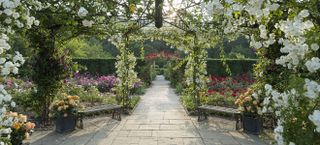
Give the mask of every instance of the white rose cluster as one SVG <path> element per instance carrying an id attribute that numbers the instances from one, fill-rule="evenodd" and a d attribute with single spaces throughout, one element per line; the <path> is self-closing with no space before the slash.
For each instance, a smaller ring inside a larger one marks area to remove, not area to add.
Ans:
<path id="1" fill-rule="evenodd" d="M 277 122 L 278 126 L 274 129 L 274 135 L 275 133 L 274 137 L 275 135 L 275 140 L 277 141 L 278 145 L 284 145 L 284 140 L 282 135 L 283 131 L 283 126 L 281 125 L 282 123 L 282 121 L 278 120 L 278 124 Z"/>
<path id="2" fill-rule="evenodd" d="M 317 72 L 320 68 L 320 59 L 317 57 L 313 57 L 312 59 L 307 61 L 305 64 L 305 65 L 307 68 L 309 72 L 313 73 Z"/>
<path id="3" fill-rule="evenodd" d="M 228 0 L 223 10 L 227 19 L 224 30 L 225 34 L 229 34 L 233 35 L 239 33 L 245 34 L 250 40 L 250 46 L 257 48 L 262 48 L 267 49 L 272 45 L 276 43 L 283 47 L 279 48 L 282 56 L 275 60 L 275 63 L 289 69 L 298 70 L 307 70 L 310 74 L 319 72 L 320 68 L 320 58 L 316 55 L 319 50 L 319 45 L 306 37 L 306 34 L 315 28 L 317 28 L 311 19 L 309 11 L 305 9 L 299 12 L 288 10 L 290 16 L 288 19 L 280 20 L 276 22 L 272 31 L 270 31 L 270 21 L 275 19 L 271 19 L 271 13 L 278 10 L 280 6 L 284 6 L 277 3 L 280 1 L 270 0 L 249 0 L 244 3 L 231 0 Z M 279 119 L 278 126 L 275 130 L 275 138 L 278 144 L 287 144 L 294 145 L 294 143 L 289 141 L 284 142 L 284 138 L 282 135 L 284 128 L 283 124 L 286 123 L 280 120 L 284 116 L 281 111 L 294 106 L 299 107 L 301 97 L 305 97 L 309 102 L 313 102 L 314 100 L 319 98 L 320 89 L 319 82 L 305 78 L 304 92 L 297 92 L 301 88 L 291 89 L 286 91 L 280 92 L 267 83 L 264 88 L 266 97 L 263 102 L 263 112 L 271 111 L 275 113 Z M 317 127 L 318 132 L 320 129 L 319 120 L 320 112 L 318 110 L 308 117 Z M 275 36 L 279 31 L 284 34 L 281 38 Z M 243 30 L 245 26 L 247 29 Z M 218 0 L 215 1 L 219 4 Z"/>
<path id="4" fill-rule="evenodd" d="M 83 26 L 88 27 L 92 27 L 92 26 L 94 23 L 94 21 L 90 20 L 83 20 L 82 22 Z"/>
<path id="5" fill-rule="evenodd" d="M 78 12 L 78 16 L 82 18 L 87 16 L 88 12 L 84 7 L 80 7 L 80 8 Z"/>
<path id="6" fill-rule="evenodd" d="M 319 96 L 320 90 L 320 84 L 314 81 L 308 80 L 310 79 L 305 79 L 305 82 L 304 89 L 307 91 L 303 94 L 307 97 L 314 100 L 315 98 L 316 100 Z"/>
<path id="7" fill-rule="evenodd" d="M 316 125 L 316 131 L 320 133 L 320 110 L 314 110 L 313 114 L 309 115 L 309 119 Z"/>
<path id="8" fill-rule="evenodd" d="M 78 16 L 81 18 L 83 18 L 87 16 L 89 12 L 88 11 L 88 10 L 83 7 L 80 7 L 79 11 L 78 9 Z M 91 26 L 95 23 L 94 22 L 93 20 L 89 20 L 86 19 L 82 20 L 82 25 L 86 27 L 93 27 Z"/>
<path id="9" fill-rule="evenodd" d="M 280 21 L 276 26 L 276 28 L 278 28 L 285 33 L 285 38 L 278 39 L 280 40 L 277 42 L 285 46 L 279 50 L 286 55 L 281 56 L 278 60 L 277 58 L 276 63 L 280 65 L 281 65 L 290 69 L 296 69 L 300 63 L 304 61 L 305 59 L 306 54 L 310 53 L 312 49 L 317 50 L 316 45 L 312 44 L 312 46 L 310 50 L 310 48 L 308 44 L 306 44 L 306 40 L 304 37 L 305 33 L 309 30 L 314 27 L 314 24 L 309 20 L 304 21 L 304 17 L 305 18 L 309 16 L 309 12 L 307 10 L 303 10 L 292 20 Z M 315 61 L 310 61 L 312 62 L 307 62 L 306 65 L 309 71 L 310 66 L 315 66 L 320 67 Z M 313 68 L 310 72 L 315 70 Z"/>
<path id="10" fill-rule="evenodd" d="M 37 7 L 37 9 L 42 9 L 42 3 L 36 0 L 23 1 L 17 0 L 0 0 L 0 57 L 0 63 L 1 77 L 5 77 L 12 73 L 13 74 L 18 74 L 18 68 L 24 63 L 24 59 L 22 55 L 18 52 L 13 55 L 8 53 L 11 48 L 9 43 L 9 39 L 8 34 L 13 34 L 16 29 L 26 28 L 30 28 L 34 25 L 39 25 L 40 22 L 32 16 L 30 16 L 29 9 Z M 11 100 L 12 98 L 10 94 L 6 91 L 3 84 L 0 84 L 0 125 L 1 127 L 0 132 L 0 136 L 3 134 L 10 134 L 11 132 L 10 126 L 12 125 L 13 119 L 5 116 L 8 110 L 7 109 L 8 106 L 15 107 L 15 103 Z M 0 144 L 5 144 L 5 143 L 0 141 Z M 7 137 L 10 139 L 10 136 Z"/>

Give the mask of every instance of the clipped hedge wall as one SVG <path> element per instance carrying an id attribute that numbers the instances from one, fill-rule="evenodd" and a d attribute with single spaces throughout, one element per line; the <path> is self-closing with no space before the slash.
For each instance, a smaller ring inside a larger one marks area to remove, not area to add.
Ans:
<path id="1" fill-rule="evenodd" d="M 75 62 L 76 62 L 82 66 L 86 67 L 88 69 L 82 70 L 81 74 L 82 73 L 86 72 L 91 74 L 108 75 L 115 74 L 116 70 L 115 66 L 116 60 L 115 58 L 105 59 L 87 59 L 77 58 L 72 60 Z"/>
<path id="2" fill-rule="evenodd" d="M 116 60 L 115 58 L 105 59 L 85 59 L 75 58 L 77 59 L 73 59 L 73 61 L 87 68 L 86 72 L 88 72 L 94 74 L 106 75 L 115 74 L 116 69 L 115 66 Z M 237 75 L 249 72 L 252 72 L 253 68 L 253 65 L 258 61 L 255 59 L 227 59 L 226 61 L 230 69 L 231 69 L 232 75 Z M 222 76 L 228 75 L 226 71 L 226 68 L 222 65 L 222 61 L 219 59 L 208 59 L 207 62 L 207 70 L 208 74 L 213 74 L 217 75 Z M 146 61 L 141 59 L 137 59 L 137 71 L 141 70 L 141 66 L 145 66 L 152 65 Z"/>
<path id="3" fill-rule="evenodd" d="M 253 72 L 254 64 L 258 63 L 256 59 L 226 59 L 226 63 L 227 63 L 230 69 L 233 76 L 234 76 L 250 72 Z M 207 71 L 209 75 L 212 74 L 219 76 L 226 76 L 229 74 L 226 72 L 226 68 L 223 65 L 221 60 L 219 59 L 208 59 L 207 62 Z"/>
<path id="4" fill-rule="evenodd" d="M 100 59 L 92 59 L 80 58 L 76 58 L 72 60 L 87 69 L 83 70 L 82 69 L 80 73 L 87 73 L 99 75 L 115 75 L 116 73 L 115 63 L 117 62 L 116 58 Z M 147 63 L 149 62 L 141 59 L 137 59 L 137 65 L 135 69 L 138 73 L 138 77 L 144 81 L 148 85 L 150 85 L 155 76 L 154 70 L 152 70 L 151 63 Z"/>

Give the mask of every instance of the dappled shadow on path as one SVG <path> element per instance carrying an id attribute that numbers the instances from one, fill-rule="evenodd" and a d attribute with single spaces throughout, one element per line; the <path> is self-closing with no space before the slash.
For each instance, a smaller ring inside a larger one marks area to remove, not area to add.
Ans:
<path id="1" fill-rule="evenodd" d="M 68 133 L 61 134 L 57 133 L 54 131 L 39 131 L 35 132 L 33 136 L 31 138 L 30 143 L 33 145 L 78 145 L 91 144 L 95 142 L 99 142 L 99 140 L 102 140 L 106 138 L 110 134 L 112 129 L 116 127 L 119 123 L 119 122 L 108 117 L 104 116 L 105 117 L 101 117 L 88 120 L 85 121 L 85 128 L 83 129 L 76 129 L 75 131 Z"/>

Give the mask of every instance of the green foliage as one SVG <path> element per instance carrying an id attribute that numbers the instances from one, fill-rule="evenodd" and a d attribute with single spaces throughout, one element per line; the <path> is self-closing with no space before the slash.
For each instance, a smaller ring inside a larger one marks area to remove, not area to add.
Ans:
<path id="1" fill-rule="evenodd" d="M 76 58 L 72 60 L 82 66 L 86 67 L 87 68 L 79 72 L 82 73 L 86 73 L 102 75 L 114 75 L 116 70 L 115 66 L 116 60 L 115 58 L 99 59 L 92 59 L 80 58 Z M 138 78 L 139 78 L 148 86 L 152 84 L 150 83 L 154 80 L 156 73 L 155 75 L 155 70 L 153 69 L 152 64 L 146 61 L 141 59 L 137 59 L 137 64 L 134 70 L 138 72 Z"/>
<path id="2" fill-rule="evenodd" d="M 175 92 L 180 95 L 183 94 L 184 88 L 182 83 L 178 83 L 175 88 L 176 89 Z"/>
<path id="3" fill-rule="evenodd" d="M 141 98 L 138 96 L 133 96 L 132 98 L 131 96 L 130 109 L 132 109 L 137 105 Z"/>
<path id="4" fill-rule="evenodd" d="M 115 67 L 116 59 L 114 58 L 105 59 L 101 59 L 83 58 L 74 58 L 73 61 L 76 62 L 81 65 L 85 67 L 86 67 L 86 69 L 79 72 L 82 73 L 98 74 L 101 75 L 111 75 L 115 74 L 116 69 Z"/>
<path id="5" fill-rule="evenodd" d="M 197 107 L 194 101 L 194 97 L 186 95 L 182 95 L 180 99 L 182 103 L 183 106 L 189 111 L 194 111 L 196 108 Z"/>
<path id="6" fill-rule="evenodd" d="M 104 96 L 104 101 L 102 101 L 106 104 L 118 104 L 117 99 L 115 95 L 110 95 L 112 94 Z"/>
<path id="7" fill-rule="evenodd" d="M 102 45 L 102 41 L 98 40 L 98 39 L 93 37 L 89 38 L 82 37 L 78 37 L 68 41 L 64 46 L 63 44 L 63 48 L 66 48 L 70 50 L 70 56 L 72 56 L 74 58 L 109 58 L 113 56 L 108 52 L 103 49 Z"/>
<path id="8" fill-rule="evenodd" d="M 233 76 L 238 76 L 236 75 L 244 74 L 249 72 L 253 72 L 253 67 L 257 62 L 257 60 L 253 59 L 226 59 L 224 60 L 230 69 Z M 207 62 L 207 71 L 209 75 L 212 74 L 216 75 L 217 76 L 228 76 L 228 74 L 220 59 L 208 59 Z"/>
<path id="9" fill-rule="evenodd" d="M 251 58 L 257 58 L 256 54 L 255 53 L 251 48 L 250 50 L 249 41 L 249 40 L 244 37 L 239 37 L 235 40 L 231 41 L 226 38 L 223 40 L 223 44 L 220 44 L 213 48 L 209 48 L 208 51 L 207 49 L 209 58 L 214 58 L 219 59 L 220 57 L 219 53 L 220 53 L 221 50 L 219 50 L 220 45 L 223 45 L 223 48 L 225 53 L 225 57 L 228 59 L 240 59 L 236 56 L 240 56 L 246 59 Z"/>
<path id="10" fill-rule="evenodd" d="M 34 105 L 34 103 L 33 98 L 34 100 L 33 94 L 34 94 L 33 90 L 29 89 L 31 90 L 20 91 L 22 92 L 15 91 L 11 92 L 11 93 L 13 97 L 13 99 L 19 107 L 23 108 L 22 109 L 26 111 L 31 109 L 32 110 L 36 110 L 38 109 L 37 106 Z"/>
<path id="11" fill-rule="evenodd" d="M 58 97 L 60 97 L 66 94 L 68 95 L 75 96 L 79 96 L 80 100 L 80 102 L 88 103 L 92 104 L 97 103 L 102 103 L 106 97 L 99 92 L 98 88 L 97 88 L 94 86 L 83 87 L 73 83 L 68 83 L 67 85 L 66 83 L 60 91 L 59 90 Z"/>
<path id="12" fill-rule="evenodd" d="M 184 79 L 183 75 L 185 70 L 184 71 L 185 67 L 184 68 L 185 64 L 185 63 L 178 62 L 180 61 L 178 60 L 173 60 L 167 63 L 166 68 L 164 74 L 166 79 L 170 81 L 171 86 L 176 87 L 178 83 L 179 84 L 183 83 Z M 183 65 L 178 67 L 177 67 L 178 65 Z"/>
<path id="13" fill-rule="evenodd" d="M 146 85 L 147 84 L 143 83 L 138 85 L 141 85 L 139 87 L 135 87 L 131 90 L 131 94 L 139 95 L 143 95 L 145 93 L 146 89 Z"/>
<path id="14" fill-rule="evenodd" d="M 33 96 L 32 102 L 33 102 L 36 109 L 35 111 L 39 114 L 42 113 L 43 124 L 48 123 L 49 117 L 48 118 L 49 111 L 48 109 L 50 105 L 57 93 L 61 89 L 62 85 L 62 80 L 70 76 L 72 69 L 72 65 L 71 60 L 68 56 L 68 52 L 62 52 L 50 46 L 42 46 L 37 54 L 34 59 L 33 68 L 32 66 L 34 72 L 32 76 L 32 79 L 36 86 L 37 90 Z"/>
<path id="15" fill-rule="evenodd" d="M 232 96 L 232 92 L 230 91 L 226 92 L 225 91 L 224 95 L 223 95 L 219 93 L 215 93 L 209 94 L 206 98 L 205 96 L 202 103 L 205 104 L 219 106 L 229 107 L 233 108 L 237 108 L 237 105 L 235 105 L 236 97 L 234 97 Z"/>
<path id="16" fill-rule="evenodd" d="M 155 79 L 156 75 L 156 71 L 151 63 L 146 61 L 146 60 L 139 59 L 138 58 L 137 63 L 135 70 L 138 74 L 138 78 L 142 80 L 142 81 L 146 87 L 150 86 L 152 82 Z"/>

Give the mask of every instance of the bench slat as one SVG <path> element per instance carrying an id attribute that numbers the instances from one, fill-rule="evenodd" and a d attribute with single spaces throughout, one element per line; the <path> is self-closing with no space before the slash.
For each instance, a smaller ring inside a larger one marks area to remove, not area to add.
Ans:
<path id="1" fill-rule="evenodd" d="M 113 110 L 117 109 L 121 109 L 121 106 L 117 105 L 100 105 L 102 106 L 97 106 L 84 109 L 86 110 L 80 111 L 78 112 L 81 114 L 88 114 L 104 111 Z"/>
<path id="2" fill-rule="evenodd" d="M 224 107 L 218 106 L 207 105 L 203 105 L 198 108 L 200 109 L 206 110 L 219 112 L 223 113 L 234 114 L 240 114 L 241 112 L 237 109 Z"/>

